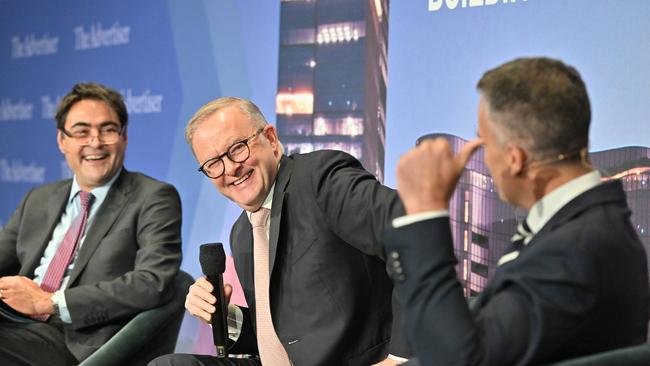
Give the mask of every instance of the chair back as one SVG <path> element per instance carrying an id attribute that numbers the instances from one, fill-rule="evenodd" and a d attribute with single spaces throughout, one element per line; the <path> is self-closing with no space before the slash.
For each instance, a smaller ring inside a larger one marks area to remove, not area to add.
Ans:
<path id="1" fill-rule="evenodd" d="M 179 271 L 173 284 L 174 295 L 172 299 L 164 305 L 142 312 L 129 321 L 123 328 L 93 354 L 82 362 L 79 366 L 145 365 L 152 359 L 165 354 L 173 353 L 184 314 L 184 303 L 187 292 L 194 280 L 189 274 L 183 271 Z"/>

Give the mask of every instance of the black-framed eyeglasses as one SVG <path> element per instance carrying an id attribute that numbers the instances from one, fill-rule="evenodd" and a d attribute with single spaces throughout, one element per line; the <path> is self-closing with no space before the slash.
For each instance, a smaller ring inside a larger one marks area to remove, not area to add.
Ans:
<path id="1" fill-rule="evenodd" d="M 223 159 L 226 155 L 233 163 L 243 163 L 250 157 L 250 148 L 247 143 L 261 133 L 265 127 L 261 127 L 254 133 L 250 136 L 242 140 L 236 142 L 231 145 L 230 146 L 225 153 L 210 159 L 203 163 L 197 170 L 212 179 L 218 179 L 225 173 L 225 165 Z"/>
<path id="2" fill-rule="evenodd" d="M 77 128 L 73 131 L 68 131 L 63 128 L 60 129 L 64 135 L 68 137 L 77 144 L 81 146 L 90 145 L 95 138 L 104 145 L 116 144 L 119 140 L 119 138 L 123 133 L 125 129 L 124 126 L 120 127 L 117 124 L 111 123 L 98 127 L 98 128 L 86 126 Z M 96 134 L 91 133 L 93 130 L 97 130 Z"/>

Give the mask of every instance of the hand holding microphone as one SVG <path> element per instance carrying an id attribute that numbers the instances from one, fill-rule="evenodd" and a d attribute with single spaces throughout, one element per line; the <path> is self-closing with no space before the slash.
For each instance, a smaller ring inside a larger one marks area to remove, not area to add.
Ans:
<path id="1" fill-rule="evenodd" d="M 228 335 L 227 328 L 227 307 L 233 288 L 229 285 L 223 286 L 223 273 L 225 270 L 225 253 L 221 243 L 214 243 L 201 245 L 200 250 L 200 263 L 203 271 L 206 276 L 198 279 L 191 287 L 187 296 L 185 306 L 188 311 L 194 316 L 212 325 L 212 330 L 218 358 L 228 357 L 227 350 Z"/>
<path id="2" fill-rule="evenodd" d="M 189 291 L 186 297 L 185 307 L 191 315 L 208 324 L 211 324 L 212 315 L 216 310 L 215 304 L 217 303 L 217 299 L 211 292 L 215 289 L 210 282 L 204 277 L 199 277 L 189 289 Z M 232 291 L 232 288 L 230 284 L 224 284 L 223 288 L 225 304 L 228 306 Z"/>

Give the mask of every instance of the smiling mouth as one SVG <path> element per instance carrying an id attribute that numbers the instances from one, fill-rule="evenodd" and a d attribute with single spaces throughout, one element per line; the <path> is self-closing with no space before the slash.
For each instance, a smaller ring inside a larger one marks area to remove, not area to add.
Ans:
<path id="1" fill-rule="evenodd" d="M 104 159 L 108 158 L 108 154 L 95 154 L 91 155 L 88 155 L 83 157 L 84 160 L 93 162 L 96 161 L 104 160 Z"/>
<path id="2" fill-rule="evenodd" d="M 251 170 L 248 172 L 243 176 L 230 184 L 237 186 L 241 184 L 247 180 L 252 175 L 253 171 L 254 170 Z"/>

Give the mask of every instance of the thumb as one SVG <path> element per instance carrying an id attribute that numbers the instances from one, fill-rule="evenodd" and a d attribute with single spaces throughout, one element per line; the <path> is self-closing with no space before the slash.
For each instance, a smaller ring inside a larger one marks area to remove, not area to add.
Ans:
<path id="1" fill-rule="evenodd" d="M 224 287 L 224 297 L 226 301 L 226 305 L 230 303 L 230 300 L 233 290 L 232 286 L 229 284 L 225 284 Z"/>
<path id="2" fill-rule="evenodd" d="M 483 140 L 479 138 L 469 141 L 463 146 L 459 152 L 455 157 L 456 163 L 459 169 L 463 169 L 471 157 L 476 151 L 483 143 Z"/>

